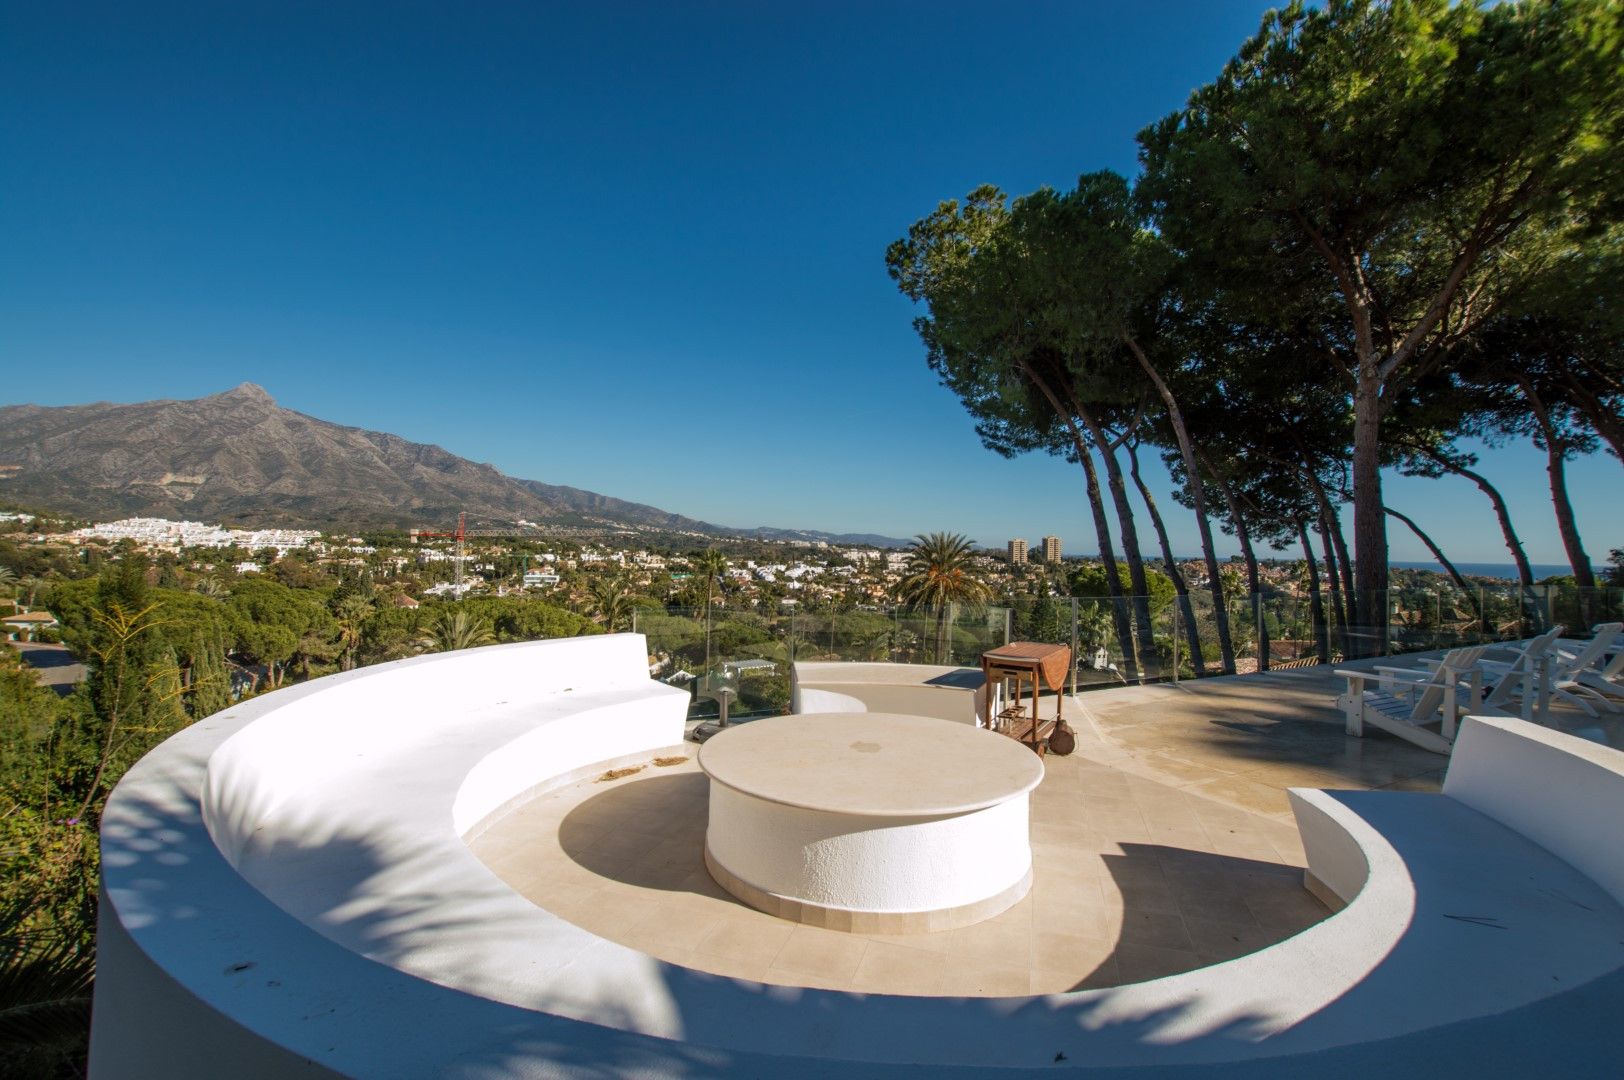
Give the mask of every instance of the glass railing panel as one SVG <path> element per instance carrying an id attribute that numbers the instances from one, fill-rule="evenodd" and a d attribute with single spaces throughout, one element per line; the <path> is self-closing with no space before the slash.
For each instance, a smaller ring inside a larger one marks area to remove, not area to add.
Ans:
<path id="1" fill-rule="evenodd" d="M 767 614 L 717 604 L 705 609 L 638 609 L 633 627 L 648 637 L 652 674 L 680 686 L 727 669 L 739 679 L 739 693 L 729 711 L 740 718 L 781 712 L 788 706 L 790 669 L 796 661 L 876 662 L 978 666 L 981 654 L 1015 639 L 1053 642 L 1073 647 L 1072 683 L 1081 691 L 1140 682 L 1169 681 L 1225 674 L 1217 610 L 1208 590 L 1192 590 L 1187 596 L 1023 598 L 1012 605 L 958 606 L 938 611 L 874 607 L 827 609 L 794 607 Z M 1362 655 L 1394 655 L 1524 639 L 1560 622 L 1571 636 L 1584 637 L 1595 623 L 1624 618 L 1624 588 L 1581 589 L 1559 582 L 1538 586 L 1429 584 L 1395 586 L 1385 595 L 1385 626 L 1362 626 L 1347 609 L 1347 597 L 1325 588 L 1317 596 L 1300 586 L 1227 597 L 1224 605 L 1237 673 L 1336 662 Z M 716 702 L 696 694 L 693 716 L 715 716 Z"/>

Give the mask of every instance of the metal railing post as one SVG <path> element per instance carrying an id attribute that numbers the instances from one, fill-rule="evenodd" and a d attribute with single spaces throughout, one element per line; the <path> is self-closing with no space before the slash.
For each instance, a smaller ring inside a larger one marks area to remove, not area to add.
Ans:
<path id="1" fill-rule="evenodd" d="M 1261 592 L 1254 592 L 1251 599 L 1254 616 L 1254 636 L 1255 634 L 1258 670 L 1263 671 L 1269 668 L 1268 658 L 1265 652 L 1269 644 L 1263 632 L 1263 612 L 1262 608 L 1263 596 Z"/>
<path id="2" fill-rule="evenodd" d="M 1074 596 L 1070 601 L 1070 622 L 1071 668 L 1070 674 L 1071 690 L 1071 695 L 1075 696 L 1077 692 L 1077 682 L 1080 659 L 1078 653 L 1078 623 L 1077 602 Z"/>
<path id="3" fill-rule="evenodd" d="M 1177 686 L 1180 678 L 1179 641 L 1181 630 L 1181 613 L 1176 602 L 1172 608 L 1173 615 L 1172 638 L 1172 682 Z"/>

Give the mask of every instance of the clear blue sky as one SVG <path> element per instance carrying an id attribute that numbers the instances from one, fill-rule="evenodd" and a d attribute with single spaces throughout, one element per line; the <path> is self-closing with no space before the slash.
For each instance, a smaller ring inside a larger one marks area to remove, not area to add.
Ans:
<path id="1" fill-rule="evenodd" d="M 0 365 L 5 403 L 197 397 L 252 379 L 291 409 L 442 445 L 515 475 L 583 487 L 725 524 L 884 532 L 963 531 L 986 543 L 1057 532 L 1073 554 L 1096 550 L 1076 467 L 1042 457 L 1005 461 L 979 447 L 967 416 L 927 371 L 909 307 L 884 273 L 883 248 L 937 202 L 989 181 L 1017 194 L 1099 168 L 1134 169 L 1134 134 L 1212 76 L 1258 23 L 1265 4 L 1185 0 L 1156 4 L 539 4 L 281 3 L 254 4 L 8 4 L 0 15 Z M 1391 481 L 1388 500 L 1417 517 L 1461 561 L 1505 561 L 1488 503 L 1466 481 Z M 1492 454 L 1486 468 L 1503 482 L 1535 562 L 1561 562 L 1539 454 L 1528 448 Z M 1618 462 L 1598 457 L 1571 470 L 1583 531 L 1597 562 L 1624 539 L 1624 500 L 1590 497 L 1618 489 Z M 1165 497 L 1178 550 L 1196 551 L 1193 523 Z M 1391 534 L 1395 560 L 1427 557 L 1401 527 Z"/>

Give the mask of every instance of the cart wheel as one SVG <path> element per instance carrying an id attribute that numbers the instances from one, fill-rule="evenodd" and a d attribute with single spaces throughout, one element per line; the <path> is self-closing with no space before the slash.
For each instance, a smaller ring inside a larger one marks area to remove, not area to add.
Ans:
<path id="1" fill-rule="evenodd" d="M 1060 756 L 1070 755 L 1075 749 L 1076 745 L 1075 733 L 1068 726 L 1060 725 L 1050 735 L 1048 741 L 1050 752 Z"/>

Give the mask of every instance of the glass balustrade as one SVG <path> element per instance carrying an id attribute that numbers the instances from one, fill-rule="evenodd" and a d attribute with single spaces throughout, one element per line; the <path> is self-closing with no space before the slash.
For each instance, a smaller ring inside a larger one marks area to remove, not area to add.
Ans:
<path id="1" fill-rule="evenodd" d="M 1022 598 L 1012 605 L 952 606 L 936 611 L 881 607 L 821 610 L 808 607 L 767 613 L 716 604 L 710 609 L 639 608 L 631 628 L 647 636 L 654 677 L 695 690 L 692 718 L 715 717 L 719 706 L 698 689 L 705 675 L 735 675 L 738 690 L 729 707 L 731 719 L 780 714 L 789 709 L 791 665 L 811 661 L 872 662 L 977 667 L 981 653 L 1014 640 L 1070 644 L 1074 657 L 1073 684 L 1078 692 L 1144 682 L 1171 681 L 1228 674 L 1211 592 L 1200 590 L 1186 596 Z M 1514 585 L 1395 587 L 1385 593 L 1385 625 L 1360 626 L 1348 611 L 1347 597 L 1338 592 L 1274 591 L 1228 597 L 1224 606 L 1234 673 L 1297 667 L 1377 654 L 1394 655 L 1526 638 L 1558 623 L 1581 638 L 1597 623 L 1624 618 L 1624 588 L 1582 589 L 1559 583 L 1522 588 Z"/>

